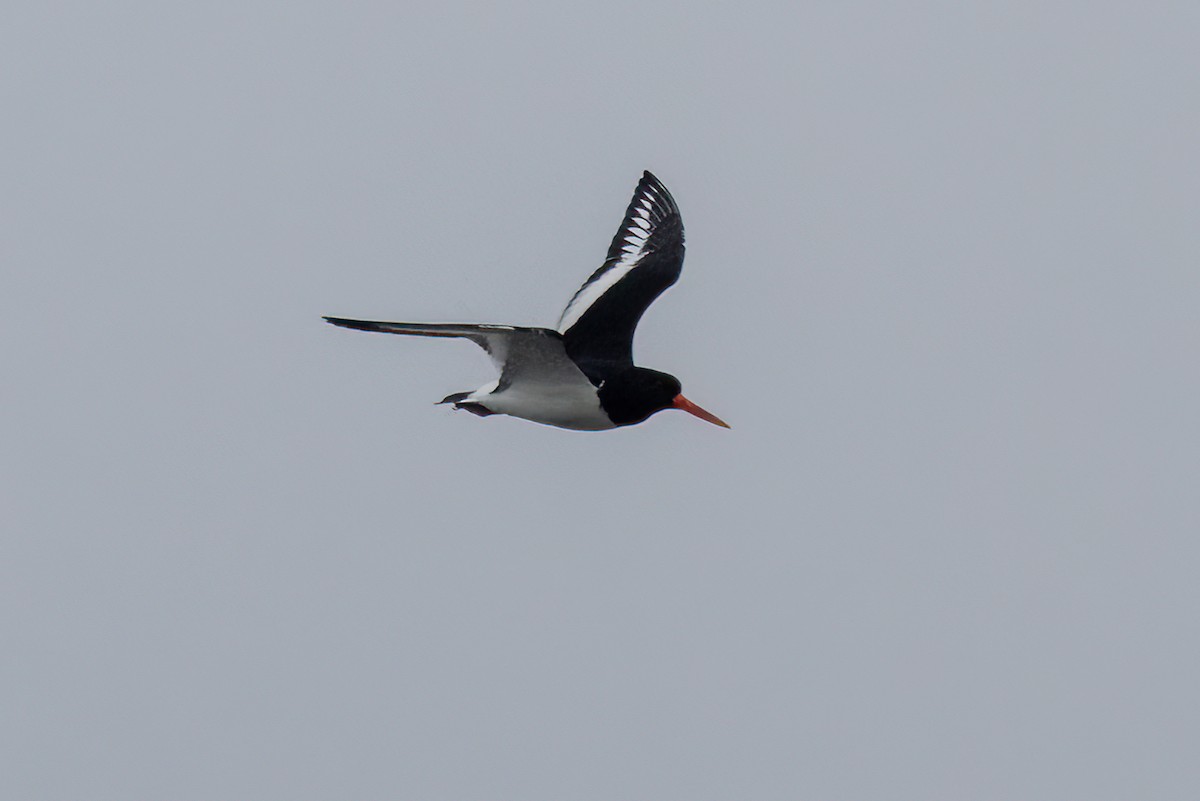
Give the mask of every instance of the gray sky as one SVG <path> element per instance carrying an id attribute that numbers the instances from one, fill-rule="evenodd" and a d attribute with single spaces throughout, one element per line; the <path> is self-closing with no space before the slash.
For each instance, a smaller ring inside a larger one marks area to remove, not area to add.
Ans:
<path id="1" fill-rule="evenodd" d="M 1200 786 L 1200 562 L 1198 308 L 1200 301 L 1200 12 L 1195 4 L 1008 3 L 985 9 L 955 3 L 567 4 L 239 3 L 14 3 L 0 28 L 3 302 L 3 535 L 0 550 L 0 797 L 18 799 L 447 799 L 690 799 L 1194 799 Z M 676 413 L 615 433 L 583 434 L 449 411 L 431 402 L 491 380 L 487 359 L 469 344 L 368 335 L 326 327 L 318 316 L 548 324 L 600 260 L 642 168 L 665 181 L 681 205 L 690 243 L 683 280 L 652 308 L 638 334 L 639 363 L 678 374 L 688 395 L 734 425 L 728 432 Z"/>

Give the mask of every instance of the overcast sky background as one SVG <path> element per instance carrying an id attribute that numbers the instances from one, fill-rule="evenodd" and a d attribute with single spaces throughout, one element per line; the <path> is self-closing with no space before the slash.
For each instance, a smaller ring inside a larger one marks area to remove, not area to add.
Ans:
<path id="1" fill-rule="evenodd" d="M 1030 2 L 962 3 L 481 3 L 9 3 L 0 27 L 3 484 L 0 572 L 0 797 L 15 799 L 419 799 L 423 801 L 670 799 L 1195 799 L 1200 788 L 1200 370 L 1200 154 L 1200 5 Z M 679 375 L 689 397 L 732 423 L 730 432 L 673 412 L 618 432 L 587 434 L 453 412 L 432 402 L 493 378 L 486 356 L 467 343 L 413 340 L 332 329 L 319 316 L 548 325 L 601 259 L 643 168 L 664 180 L 682 207 L 689 245 L 683 278 L 646 315 L 635 347 L 639 363 Z"/>

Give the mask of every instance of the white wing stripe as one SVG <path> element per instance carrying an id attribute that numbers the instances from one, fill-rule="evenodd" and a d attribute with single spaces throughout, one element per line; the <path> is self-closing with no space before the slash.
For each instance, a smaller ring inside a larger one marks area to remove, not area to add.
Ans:
<path id="1" fill-rule="evenodd" d="M 632 205 L 632 210 L 620 234 L 621 238 L 620 257 L 611 267 L 579 290 L 562 314 L 558 328 L 559 333 L 565 333 L 611 288 L 639 264 L 646 254 L 645 248 L 657 222 L 665 217 L 661 208 L 665 204 L 662 195 L 655 186 L 648 184 L 641 188 L 641 192 Z"/>
<path id="2" fill-rule="evenodd" d="M 557 330 L 564 333 L 573 326 L 588 309 L 614 285 L 637 265 L 643 254 L 639 251 L 631 251 L 608 270 L 582 289 L 565 310 Z"/>

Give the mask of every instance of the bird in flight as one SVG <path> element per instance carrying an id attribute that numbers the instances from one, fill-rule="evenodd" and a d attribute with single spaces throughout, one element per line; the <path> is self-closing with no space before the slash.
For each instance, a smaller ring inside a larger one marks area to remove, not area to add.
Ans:
<path id="1" fill-rule="evenodd" d="M 604 430 L 640 423 L 661 410 L 680 409 L 723 428 L 729 425 L 684 397 L 679 380 L 669 374 L 633 365 L 632 342 L 636 326 L 649 305 L 679 278 L 684 257 L 684 234 L 680 212 L 667 188 L 647 170 L 638 184 L 604 262 L 579 289 L 563 311 L 556 329 L 501 325 L 386 322 L 324 317 L 329 323 L 351 329 L 413 336 L 465 338 L 485 349 L 501 375 L 498 379 L 474 391 L 454 393 L 439 401 L 481 416 L 504 414 L 565 429 Z"/>

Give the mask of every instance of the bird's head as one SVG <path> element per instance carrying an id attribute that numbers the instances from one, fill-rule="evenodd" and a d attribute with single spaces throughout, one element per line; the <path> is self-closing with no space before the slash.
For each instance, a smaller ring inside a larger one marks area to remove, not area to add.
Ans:
<path id="1" fill-rule="evenodd" d="M 684 397 L 681 392 L 681 383 L 672 375 L 644 368 L 635 367 L 619 375 L 605 380 L 598 390 L 600 402 L 611 419 L 619 426 L 632 425 L 643 421 L 655 413 L 667 409 L 680 409 L 718 426 L 730 428 L 726 423 Z"/>

